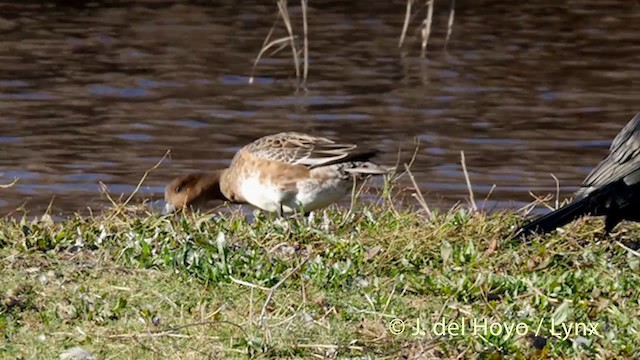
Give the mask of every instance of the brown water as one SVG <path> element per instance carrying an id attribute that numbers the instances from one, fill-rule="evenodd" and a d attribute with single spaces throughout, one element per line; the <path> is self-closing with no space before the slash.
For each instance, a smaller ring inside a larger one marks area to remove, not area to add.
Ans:
<path id="1" fill-rule="evenodd" d="M 458 1 L 452 36 L 446 52 L 443 48 L 448 14 L 448 2 L 437 1 L 426 61 L 421 59 L 417 27 L 425 11 L 412 21 L 405 46 L 397 47 L 405 10 L 404 1 L 312 1 L 308 12 L 310 64 L 307 91 L 295 92 L 295 78 L 289 49 L 261 60 L 254 85 L 247 84 L 253 62 L 276 16 L 275 1 L 141 1 L 84 3 L 0 2 L 0 184 L 19 178 L 16 186 L 0 190 L 0 213 L 6 214 L 23 205 L 32 215 L 44 210 L 53 198 L 53 211 L 64 214 L 108 204 L 97 183 L 104 182 L 114 195 L 131 192 L 142 175 L 171 148 L 171 158 L 149 175 L 141 194 L 158 199 L 167 180 L 180 173 L 224 166 L 239 147 L 258 137 L 285 130 L 304 131 L 384 150 L 378 162 L 394 164 L 400 148 L 403 162 L 412 156 L 415 136 L 422 142 L 413 171 L 428 201 L 443 208 L 467 198 L 467 190 L 459 162 L 463 149 L 477 199 L 482 200 L 495 183 L 496 187 L 485 207 L 517 207 L 532 200 L 529 191 L 544 194 L 556 192 L 551 172 L 560 179 L 562 197 L 570 195 L 592 167 L 603 157 L 611 140 L 640 107 L 640 5 L 629 0 L 552 1 Z M 289 7 L 295 32 L 301 34 L 300 2 L 292 1 Z M 280 24 L 274 36 L 285 35 Z"/>

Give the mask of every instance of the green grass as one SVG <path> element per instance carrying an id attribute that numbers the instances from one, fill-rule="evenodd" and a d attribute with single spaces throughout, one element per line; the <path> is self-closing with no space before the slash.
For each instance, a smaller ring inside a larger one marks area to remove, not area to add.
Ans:
<path id="1" fill-rule="evenodd" d="M 628 358 L 638 355 L 640 320 L 639 255 L 621 246 L 616 240 L 638 238 L 640 227 L 625 223 L 613 239 L 599 240 L 603 222 L 592 219 L 566 226 L 566 231 L 523 243 L 507 239 L 512 227 L 522 220 L 517 213 L 506 212 L 489 215 L 455 210 L 428 220 L 409 209 L 399 213 L 393 209 L 374 205 L 359 207 L 351 211 L 332 209 L 315 217 L 311 224 L 292 218 L 284 225 L 262 217 L 252 222 L 239 214 L 168 217 L 115 213 L 93 218 L 74 217 L 58 224 L 44 218 L 36 221 L 0 220 L 0 354 L 6 359 L 55 359 L 67 349 L 80 345 L 99 359 L 202 359 L 226 357 L 284 358 L 522 358 Z M 469 325 L 475 320 L 476 324 L 493 324 L 493 334 L 480 327 L 456 331 L 453 323 Z M 558 333 L 562 325 L 583 324 L 567 337 L 552 333 L 552 320 Z M 416 319 L 420 319 L 422 332 L 414 333 Z M 506 334 L 504 329 L 518 330 L 518 334 Z M 589 333 L 593 325 L 599 334 Z"/>

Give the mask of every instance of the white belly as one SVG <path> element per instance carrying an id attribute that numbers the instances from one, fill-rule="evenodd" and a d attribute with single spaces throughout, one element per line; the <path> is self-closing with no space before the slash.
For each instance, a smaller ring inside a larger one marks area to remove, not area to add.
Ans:
<path id="1" fill-rule="evenodd" d="M 245 179 L 242 183 L 240 189 L 242 196 L 249 203 L 263 210 L 271 212 L 278 212 L 282 201 L 283 201 L 287 194 L 280 191 L 275 187 L 264 184 L 259 181 L 257 176 Z"/>
<path id="2" fill-rule="evenodd" d="M 243 180 L 240 190 L 245 200 L 252 205 L 269 212 L 278 212 L 281 205 L 285 213 L 291 213 L 299 211 L 307 212 L 326 207 L 344 198 L 352 190 L 352 183 L 348 182 L 331 179 L 329 181 L 317 182 L 312 180 L 302 181 L 296 187 L 290 191 L 283 191 L 274 186 L 259 182 L 257 176 Z"/>
<path id="3" fill-rule="evenodd" d="M 298 191 L 296 195 L 296 202 L 301 205 L 306 212 L 326 207 L 343 199 L 346 195 L 350 193 L 353 185 L 350 181 L 345 181 L 341 179 L 331 179 L 321 183 L 311 180 L 305 182 L 301 182 L 298 186 Z"/>

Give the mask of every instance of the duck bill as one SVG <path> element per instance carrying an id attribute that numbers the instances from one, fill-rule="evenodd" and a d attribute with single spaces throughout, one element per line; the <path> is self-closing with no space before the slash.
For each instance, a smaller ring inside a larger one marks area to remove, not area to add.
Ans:
<path id="1" fill-rule="evenodd" d="M 166 204 L 162 212 L 162 215 L 166 215 L 174 213 L 176 209 L 175 206 L 170 203 L 166 203 Z"/>

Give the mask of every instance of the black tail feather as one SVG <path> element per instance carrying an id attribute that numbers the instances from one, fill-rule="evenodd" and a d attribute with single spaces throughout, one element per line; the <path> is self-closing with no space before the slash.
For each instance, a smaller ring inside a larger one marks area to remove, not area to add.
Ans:
<path id="1" fill-rule="evenodd" d="M 552 231 L 583 216 L 588 215 L 593 211 L 593 202 L 591 197 L 587 197 L 569 204 L 561 208 L 543 216 L 523 226 L 516 231 L 516 235 L 522 235 L 529 236 L 535 234 L 539 234 L 541 235 Z"/>
<path id="2" fill-rule="evenodd" d="M 360 161 L 364 162 L 368 161 L 373 157 L 381 151 L 374 149 L 372 150 L 366 150 L 354 152 L 349 153 L 346 157 L 338 159 L 318 165 L 319 166 L 326 166 L 341 163 L 350 162 L 354 161 L 355 162 Z"/>

